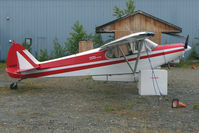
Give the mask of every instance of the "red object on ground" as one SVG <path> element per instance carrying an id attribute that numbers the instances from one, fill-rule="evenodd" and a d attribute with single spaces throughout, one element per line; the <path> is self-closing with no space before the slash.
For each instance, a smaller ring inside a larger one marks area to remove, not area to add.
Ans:
<path id="1" fill-rule="evenodd" d="M 192 69 L 196 69 L 196 66 L 194 65 L 192 65 Z"/>
<path id="2" fill-rule="evenodd" d="M 181 102 L 179 102 L 178 105 L 180 107 L 186 107 L 186 104 L 184 104 Z"/>
<path id="3" fill-rule="evenodd" d="M 186 104 L 183 104 L 183 103 L 178 100 L 180 99 L 173 99 L 172 102 L 172 108 L 185 107 L 186 107 Z"/>

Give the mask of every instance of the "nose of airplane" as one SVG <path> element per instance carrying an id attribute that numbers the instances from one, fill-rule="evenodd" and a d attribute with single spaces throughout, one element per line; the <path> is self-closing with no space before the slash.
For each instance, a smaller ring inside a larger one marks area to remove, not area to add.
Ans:
<path id="1" fill-rule="evenodd" d="M 192 50 L 191 49 L 191 47 L 189 45 L 185 50 L 185 52 Z"/>

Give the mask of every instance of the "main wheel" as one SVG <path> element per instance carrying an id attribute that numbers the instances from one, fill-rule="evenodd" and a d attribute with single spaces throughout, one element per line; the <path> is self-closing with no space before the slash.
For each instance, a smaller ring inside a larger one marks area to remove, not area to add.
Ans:
<path id="1" fill-rule="evenodd" d="M 16 90 L 17 88 L 17 83 L 14 83 L 10 84 L 10 89 Z"/>

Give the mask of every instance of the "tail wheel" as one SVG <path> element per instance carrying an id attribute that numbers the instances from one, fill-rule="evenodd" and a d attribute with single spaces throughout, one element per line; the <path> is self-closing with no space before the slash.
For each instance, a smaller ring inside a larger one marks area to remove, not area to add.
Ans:
<path id="1" fill-rule="evenodd" d="M 10 89 L 15 90 L 17 89 L 17 83 L 14 83 L 10 84 Z"/>

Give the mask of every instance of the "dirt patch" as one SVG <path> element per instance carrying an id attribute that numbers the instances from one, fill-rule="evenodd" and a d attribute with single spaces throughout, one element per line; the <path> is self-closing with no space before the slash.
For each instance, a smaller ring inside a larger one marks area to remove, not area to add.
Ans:
<path id="1" fill-rule="evenodd" d="M 121 132 L 125 133 L 138 132 L 195 132 L 199 131 L 198 122 L 199 124 L 199 109 L 195 107 L 198 103 L 199 87 L 199 70 L 176 68 L 172 68 L 169 72 L 169 85 L 168 96 L 162 96 L 160 101 L 158 97 L 150 96 L 139 96 L 135 83 L 125 82 L 104 82 L 94 81 L 89 77 L 54 78 L 27 79 L 20 82 L 26 86 L 22 86 L 17 90 L 10 90 L 6 84 L 5 87 L 0 87 L 0 132 L 86 132 L 84 133 L 91 132 Z M 183 103 L 187 104 L 187 108 L 175 109 L 171 109 L 171 99 L 178 97 Z M 9 82 L 13 80 L 8 77 L 5 71 L 0 71 L 0 82 Z"/>

